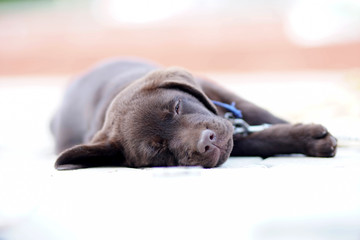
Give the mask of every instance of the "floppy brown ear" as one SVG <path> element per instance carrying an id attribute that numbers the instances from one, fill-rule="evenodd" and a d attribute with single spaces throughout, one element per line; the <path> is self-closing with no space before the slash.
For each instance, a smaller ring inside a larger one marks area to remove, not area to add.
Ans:
<path id="1" fill-rule="evenodd" d="M 55 163 L 55 168 L 58 170 L 70 170 L 75 169 L 95 167 L 106 166 L 122 166 L 124 161 L 124 156 L 118 148 L 112 144 L 104 142 L 99 143 L 83 145 L 78 145 L 66 150 L 60 154 L 58 158 Z"/>
<path id="2" fill-rule="evenodd" d="M 165 79 L 161 82 L 159 86 L 160 88 L 177 89 L 188 93 L 194 96 L 195 97 L 206 106 L 209 110 L 215 114 L 218 114 L 215 106 L 202 90 L 199 84 L 196 83 L 193 77 L 190 73 L 185 70 L 180 68 L 173 67 L 167 69 L 166 79 Z"/>

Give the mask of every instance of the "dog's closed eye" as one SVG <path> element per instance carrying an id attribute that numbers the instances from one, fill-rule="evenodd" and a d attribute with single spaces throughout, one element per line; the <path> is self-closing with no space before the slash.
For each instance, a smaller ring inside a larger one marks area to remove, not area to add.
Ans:
<path id="1" fill-rule="evenodd" d="M 174 111 L 176 114 L 180 114 L 180 109 L 182 100 L 180 99 L 176 102 L 175 106 Z"/>

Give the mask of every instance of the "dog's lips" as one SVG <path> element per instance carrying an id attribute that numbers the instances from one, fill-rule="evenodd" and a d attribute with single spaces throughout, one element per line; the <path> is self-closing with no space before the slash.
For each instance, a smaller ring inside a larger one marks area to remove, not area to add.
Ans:
<path id="1" fill-rule="evenodd" d="M 218 146 L 214 145 L 215 146 L 211 151 L 207 153 L 207 160 L 203 166 L 203 167 L 207 168 L 211 168 L 216 167 L 220 159 L 221 154 L 221 150 Z"/>
<path id="2" fill-rule="evenodd" d="M 221 152 L 219 159 L 215 167 L 222 165 L 229 157 L 233 147 L 233 141 L 232 134 L 228 139 L 227 143 L 222 147 L 224 148 L 220 148 Z"/>
<path id="3" fill-rule="evenodd" d="M 230 137 L 226 142 L 225 140 L 225 144 L 221 144 L 217 143 L 213 144 L 215 146 L 211 151 L 207 153 L 207 160 L 203 167 L 208 168 L 212 168 L 220 165 L 225 162 L 228 157 L 229 153 L 231 150 L 231 144 L 229 144 L 232 140 Z"/>

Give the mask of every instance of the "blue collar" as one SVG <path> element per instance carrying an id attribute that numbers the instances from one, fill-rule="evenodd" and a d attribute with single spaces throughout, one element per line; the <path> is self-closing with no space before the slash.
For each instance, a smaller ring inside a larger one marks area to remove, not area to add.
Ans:
<path id="1" fill-rule="evenodd" d="M 241 118 L 243 117 L 242 114 L 241 110 L 237 109 L 235 106 L 235 102 L 232 102 L 231 106 L 230 104 L 228 104 L 212 100 L 211 101 L 216 105 L 222 107 L 229 111 L 233 114 L 235 118 Z"/>

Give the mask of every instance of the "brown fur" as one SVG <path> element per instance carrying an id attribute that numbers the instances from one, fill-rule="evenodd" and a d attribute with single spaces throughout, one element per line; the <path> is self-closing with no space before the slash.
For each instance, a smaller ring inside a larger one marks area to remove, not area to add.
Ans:
<path id="1" fill-rule="evenodd" d="M 310 156 L 331 157 L 336 153 L 336 140 L 322 125 L 294 125 L 274 116 L 267 111 L 208 81 L 194 77 L 184 69 L 178 68 L 162 69 L 154 64 L 141 61 L 116 60 L 100 65 L 73 83 L 67 91 L 63 103 L 52 122 L 52 131 L 55 137 L 57 152 L 62 152 L 54 165 L 58 170 L 103 166 L 147 167 L 160 166 L 191 166 L 216 167 L 225 162 L 229 156 L 260 156 L 264 158 L 278 154 L 302 153 Z M 242 110 L 244 120 L 251 124 L 271 123 L 275 125 L 265 130 L 245 137 L 240 135 L 233 136 L 233 128 L 229 121 L 223 118 L 225 110 L 214 106 L 210 99 L 228 103 L 235 102 L 237 107 Z"/>

